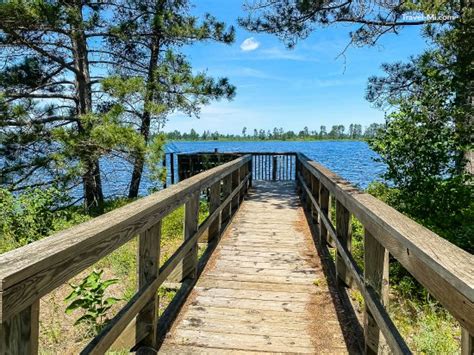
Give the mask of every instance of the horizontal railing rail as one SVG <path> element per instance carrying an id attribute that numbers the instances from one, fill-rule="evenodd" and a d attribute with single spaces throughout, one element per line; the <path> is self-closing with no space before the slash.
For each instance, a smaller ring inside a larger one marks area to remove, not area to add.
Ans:
<path id="1" fill-rule="evenodd" d="M 336 274 L 343 285 L 350 287 L 355 284 L 364 298 L 366 307 L 364 327 L 366 352 L 370 353 L 377 352 L 380 343 L 379 332 L 380 330 L 393 353 L 411 353 L 388 314 L 388 289 L 389 277 L 388 273 L 389 253 L 407 270 L 457 319 L 463 328 L 463 354 L 472 351 L 472 335 L 474 331 L 474 257 L 371 195 L 362 192 L 326 168 L 311 160 L 303 154 L 297 154 L 297 180 L 301 190 L 305 206 L 314 225 L 318 227 L 319 243 L 324 248 L 329 242 L 337 248 L 335 264 Z M 351 214 L 363 224 L 365 230 L 364 247 L 364 271 L 360 270 L 351 253 Z M 329 212 L 331 195 L 336 203 L 335 226 L 331 221 Z"/>
<path id="2" fill-rule="evenodd" d="M 138 271 L 139 277 L 139 290 L 101 332 L 85 349 L 83 353 L 101 354 L 109 348 L 131 322 L 136 318 L 136 339 L 141 345 L 153 347 L 156 342 L 157 306 L 156 300 L 158 287 L 172 274 L 178 270 L 181 279 L 195 275 L 197 264 L 197 244 L 200 237 L 207 231 L 209 241 L 218 237 L 239 206 L 243 196 L 251 184 L 251 155 L 246 155 L 194 176 L 168 188 L 84 223 L 16 250 L 0 255 L 0 353 L 38 353 L 39 299 L 138 235 L 139 239 Z M 185 207 L 184 228 L 184 242 L 160 269 L 159 254 L 162 219 L 184 203 Z M 203 223 L 198 224 L 200 194 L 203 190 L 209 193 L 209 216 Z"/>

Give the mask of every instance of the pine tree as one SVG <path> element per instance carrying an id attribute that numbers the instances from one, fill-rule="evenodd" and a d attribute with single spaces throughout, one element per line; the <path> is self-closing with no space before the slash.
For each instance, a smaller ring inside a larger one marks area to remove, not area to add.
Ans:
<path id="1" fill-rule="evenodd" d="M 202 105 L 223 97 L 230 99 L 235 95 L 235 88 L 224 78 L 216 80 L 208 76 L 204 72 L 193 74 L 191 66 L 180 50 L 182 46 L 201 41 L 210 40 L 230 44 L 234 38 L 234 28 L 226 29 L 225 25 L 210 15 L 205 15 L 202 21 L 189 13 L 189 0 L 123 0 L 119 4 L 110 32 L 115 35 L 109 37 L 109 48 L 106 54 L 120 55 L 120 60 L 115 67 L 115 76 L 110 86 L 113 92 L 117 87 L 125 89 L 121 96 L 131 120 L 139 126 L 138 130 L 144 139 L 147 151 L 137 150 L 131 156 L 133 171 L 130 184 L 129 197 L 137 197 L 147 155 L 152 151 L 161 150 L 160 142 L 150 141 L 153 126 L 158 131 L 162 128 L 169 113 L 180 111 L 191 116 L 198 116 Z M 133 88 L 127 91 L 128 83 L 138 79 L 142 89 L 137 91 Z M 157 165 L 156 161 L 149 160 L 150 165 Z"/>
<path id="2" fill-rule="evenodd" d="M 104 196 L 102 189 L 100 166 L 100 158 L 115 148 L 125 149 L 132 144 L 135 150 L 141 146 L 141 141 L 127 125 L 121 124 L 122 108 L 100 99 L 101 90 L 100 79 L 91 73 L 104 72 L 97 67 L 109 63 L 96 56 L 96 51 L 101 47 L 104 36 L 104 20 L 106 9 L 96 2 L 73 0 L 57 2 L 42 0 L 31 2 L 13 0 L 0 5 L 0 42 L 2 49 L 1 56 L 10 64 L 0 74 L 0 114 L 2 133 L 2 151 L 5 160 L 2 169 L 2 176 L 9 182 L 12 189 L 17 189 L 46 184 L 60 184 L 70 188 L 82 182 L 86 207 L 101 212 Z"/>

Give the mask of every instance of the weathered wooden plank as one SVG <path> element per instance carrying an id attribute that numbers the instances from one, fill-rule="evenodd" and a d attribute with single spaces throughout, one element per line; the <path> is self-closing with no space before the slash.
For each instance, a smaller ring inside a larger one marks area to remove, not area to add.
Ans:
<path id="1" fill-rule="evenodd" d="M 319 218 L 320 218 L 319 225 L 319 236 L 321 245 L 325 244 L 328 238 L 328 232 L 325 224 L 320 220 L 323 218 L 328 216 L 330 205 L 329 190 L 322 184 L 320 184 L 319 197 L 319 206 L 321 210 Z"/>
<path id="2" fill-rule="evenodd" d="M 146 231 L 139 236 L 138 265 L 138 289 L 145 288 L 155 280 L 158 276 L 160 260 L 160 253 L 161 231 L 162 224 L 160 220 L 157 224 Z M 136 333 L 135 338 L 137 343 L 141 342 L 143 346 L 156 347 L 156 328 L 159 305 L 159 298 L 156 293 L 137 315 L 136 326 Z"/>
<path id="3" fill-rule="evenodd" d="M 251 350 L 257 351 L 276 352 L 309 353 L 313 353 L 314 351 L 311 341 L 301 339 L 299 341 L 281 337 L 275 337 L 271 335 L 243 335 L 236 337 L 223 336 L 223 333 L 205 332 L 197 330 L 184 330 L 178 329 L 173 337 L 173 342 L 180 344 L 194 343 L 194 345 L 210 347 L 218 347 L 226 349 Z"/>
<path id="4" fill-rule="evenodd" d="M 38 354 L 39 324 L 39 300 L 8 320 L 0 324 L 0 354 L 22 355 L 25 354 Z"/>
<path id="5" fill-rule="evenodd" d="M 462 328 L 461 341 L 461 355 L 473 355 L 474 353 L 474 336 L 470 334 L 469 333 L 466 329 Z"/>
<path id="6" fill-rule="evenodd" d="M 462 250 L 374 197 L 360 191 L 334 173 L 315 162 L 309 160 L 306 156 L 299 154 L 297 159 L 310 170 L 330 191 L 364 226 L 422 285 L 426 287 L 429 291 L 469 332 L 474 333 L 474 317 L 468 316 L 474 314 L 474 256 Z"/>
<path id="7" fill-rule="evenodd" d="M 221 181 L 213 184 L 210 188 L 209 211 L 211 213 L 215 211 L 219 207 L 221 203 Z M 215 239 L 220 234 L 221 228 L 221 216 L 220 214 L 210 226 L 208 236 L 208 241 Z"/>
<path id="8" fill-rule="evenodd" d="M 225 203 L 221 214 L 221 231 L 226 227 L 229 222 L 231 214 L 231 202 L 227 203 Z M 226 199 L 230 194 L 232 190 L 232 178 L 231 173 L 223 178 L 223 183 L 222 190 L 223 198 Z"/>
<path id="9" fill-rule="evenodd" d="M 235 320 L 231 319 L 199 318 L 192 317 L 184 319 L 179 329 L 190 330 L 198 330 L 208 332 L 230 334 L 239 337 L 243 335 L 266 335 L 270 334 L 277 337 L 297 339 L 304 339 L 311 342 L 311 338 L 306 328 L 299 327 L 295 329 L 285 324 L 267 323 L 263 322 L 259 323 L 248 323 L 246 324 L 239 321 L 239 319 Z"/>
<path id="10" fill-rule="evenodd" d="M 338 201 L 336 201 L 336 229 L 337 237 L 340 242 L 342 246 L 346 248 L 348 253 L 351 253 L 352 247 L 352 236 L 351 219 L 351 215 L 349 211 Z M 336 252 L 336 271 L 338 279 L 346 286 L 349 287 L 351 286 L 351 277 L 350 273 L 346 269 L 345 263 L 341 260 L 340 252 Z"/>
<path id="11" fill-rule="evenodd" d="M 312 313 L 299 314 L 295 317 L 296 314 L 289 314 L 288 312 L 280 310 L 254 310 L 250 311 L 247 309 L 227 307 L 219 307 L 213 306 L 203 307 L 195 305 L 191 303 L 186 309 L 186 313 L 183 318 L 194 317 L 206 319 L 219 319 L 223 318 L 237 322 L 248 322 L 276 324 L 288 324 L 288 327 L 299 327 L 303 330 L 312 325 L 316 320 Z"/>
<path id="12" fill-rule="evenodd" d="M 232 174 L 232 189 L 234 189 L 239 185 L 240 179 L 240 169 L 236 169 Z M 231 214 L 233 215 L 238 210 L 240 202 L 240 200 L 239 196 L 235 196 L 232 201 L 231 206 Z"/>
<path id="13" fill-rule="evenodd" d="M 290 287 L 286 291 L 264 290 L 266 291 L 258 290 L 251 290 L 247 289 L 243 290 L 229 288 L 201 287 L 196 287 L 196 290 L 202 295 L 208 297 L 221 298 L 219 297 L 228 298 L 233 298 L 257 300 L 272 301 L 288 301 L 309 302 L 311 298 L 310 294 L 294 292 L 291 292 Z"/>
<path id="14" fill-rule="evenodd" d="M 0 255 L 0 320 L 2 321 L 19 312 L 40 298 L 131 239 L 136 234 L 147 229 L 186 201 L 191 193 L 201 190 L 219 180 L 229 172 L 247 163 L 250 157 L 246 156 L 202 173 L 140 200 L 57 234 L 4 254 Z"/>
<path id="15" fill-rule="evenodd" d="M 249 354 L 249 352 L 244 350 L 227 349 L 223 349 L 219 347 L 213 348 L 207 346 L 203 347 L 190 345 L 183 345 L 170 343 L 161 347 L 159 353 L 162 354 L 173 354 L 171 355 L 180 354 L 187 354 L 191 355 L 198 354 L 214 354 L 218 355 L 225 354 Z"/>
<path id="16" fill-rule="evenodd" d="M 212 288 L 210 287 L 241 290 L 274 291 L 289 291 L 297 293 L 313 294 L 319 292 L 317 287 L 313 284 L 310 285 L 306 284 L 293 284 L 289 285 L 287 284 L 273 283 L 241 281 L 237 281 L 216 279 L 206 275 L 206 277 L 200 280 L 196 289 L 203 288 Z"/>
<path id="17" fill-rule="evenodd" d="M 388 308 L 389 294 L 389 253 L 366 229 L 364 241 L 364 276 L 365 282 L 371 286 L 380 298 L 381 303 Z M 383 341 L 381 338 L 379 327 L 369 309 L 366 308 L 364 314 L 364 329 L 366 353 L 371 354 L 377 354 L 382 348 Z"/>

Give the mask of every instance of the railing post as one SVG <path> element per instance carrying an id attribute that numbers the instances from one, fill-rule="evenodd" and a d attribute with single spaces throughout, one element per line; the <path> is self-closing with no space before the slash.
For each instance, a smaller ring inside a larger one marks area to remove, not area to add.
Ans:
<path id="1" fill-rule="evenodd" d="M 311 174 L 311 191 L 313 196 L 315 200 L 319 202 L 319 186 L 320 182 L 319 181 L 315 176 Z M 312 221 L 314 224 L 318 224 L 318 214 L 317 210 L 313 204 L 311 204 L 312 208 L 311 207 L 312 215 Z"/>
<path id="2" fill-rule="evenodd" d="M 240 169 L 236 169 L 232 174 L 232 186 L 231 191 L 234 191 L 235 188 L 237 188 L 240 182 Z M 238 192 L 232 200 L 231 207 L 231 214 L 233 215 L 237 210 L 239 206 L 240 200 L 240 195 Z"/>
<path id="3" fill-rule="evenodd" d="M 223 193 L 223 197 L 224 201 L 231 193 L 232 189 L 232 174 L 229 174 L 223 178 L 223 188 L 222 186 Z M 225 206 L 223 208 L 221 214 L 221 228 L 224 228 L 228 223 L 230 219 L 231 211 L 230 212 L 231 206 L 231 202 L 230 202 Z"/>
<path id="4" fill-rule="evenodd" d="M 250 173 L 248 185 L 248 188 L 250 188 L 252 187 L 253 175 L 253 157 L 252 155 L 248 163 L 247 168 L 247 173 L 251 172 Z"/>
<path id="5" fill-rule="evenodd" d="M 344 205 L 337 200 L 336 201 L 336 229 L 337 237 L 340 242 L 346 249 L 350 253 L 352 246 L 352 237 L 351 216 L 350 212 L 346 209 Z M 351 287 L 352 280 L 344 262 L 341 257 L 340 253 L 338 251 L 336 254 L 336 273 L 339 279 L 346 287 Z"/>
<path id="6" fill-rule="evenodd" d="M 246 167 L 245 163 L 239 170 L 239 184 L 243 181 L 246 175 L 245 171 Z M 243 201 L 245 193 L 245 186 L 243 186 L 238 193 L 239 197 L 239 204 Z"/>
<path id="7" fill-rule="evenodd" d="M 159 273 L 161 230 L 162 223 L 160 221 L 151 228 L 140 234 L 139 239 L 138 266 L 138 285 L 139 289 L 145 288 L 157 278 Z M 136 342 L 144 346 L 154 348 L 156 347 L 157 335 L 158 311 L 159 307 L 159 298 L 156 293 L 146 306 L 138 313 L 136 324 Z"/>
<path id="8" fill-rule="evenodd" d="M 462 333 L 461 334 L 461 355 L 470 355 L 474 354 L 474 339 L 473 335 L 469 334 L 469 331 L 463 328 L 461 328 Z"/>
<path id="9" fill-rule="evenodd" d="M 328 189 L 320 182 L 319 199 L 319 205 L 324 216 L 328 217 L 329 209 L 330 198 Z M 323 245 L 327 242 L 328 234 L 325 224 L 323 222 L 321 217 L 320 216 L 319 227 L 320 237 L 320 241 L 321 245 Z"/>
<path id="10" fill-rule="evenodd" d="M 311 191 L 311 183 L 312 185 L 311 179 L 311 175 L 308 169 L 306 167 L 304 170 L 303 179 L 306 185 Z M 313 205 L 311 200 L 310 196 L 306 196 L 305 198 L 306 202 L 306 208 L 309 214 L 312 214 Z"/>
<path id="11" fill-rule="evenodd" d="M 389 297 L 389 252 L 377 241 L 375 237 L 365 230 L 364 247 L 364 275 L 365 283 L 373 288 L 380 298 L 382 304 L 387 308 Z M 382 344 L 380 330 L 370 311 L 365 306 L 364 321 L 365 349 L 365 354 L 377 354 Z"/>
<path id="12" fill-rule="evenodd" d="M 198 191 L 191 195 L 191 198 L 186 202 L 185 207 L 184 232 L 184 239 L 185 241 L 193 237 L 196 232 L 197 232 L 199 224 L 199 204 L 200 192 Z M 188 254 L 184 259 L 183 264 L 183 279 L 186 277 L 195 278 L 197 274 L 198 254 L 198 241 L 196 240 L 195 244 Z"/>
<path id="13" fill-rule="evenodd" d="M 193 278 L 196 276 L 198 259 L 198 241 L 196 241 L 193 247 L 179 264 L 170 275 L 168 278 L 169 281 L 181 283 L 186 277 Z M 184 223 L 184 239 L 185 241 L 191 238 L 196 233 L 198 228 L 199 206 L 200 191 L 193 192 L 185 204 Z"/>
<path id="14" fill-rule="evenodd" d="M 209 210 L 210 215 L 217 209 L 218 209 L 221 203 L 221 182 L 220 180 L 212 185 L 211 185 L 210 189 Z M 208 232 L 208 242 L 212 241 L 214 238 L 218 237 L 221 229 L 221 212 L 211 224 L 210 224 Z"/>
<path id="15" fill-rule="evenodd" d="M 277 157 L 275 156 L 273 156 L 272 163 L 272 180 L 275 181 L 277 177 Z"/>
<path id="16" fill-rule="evenodd" d="M 9 319 L 0 324 L 0 354 L 9 354 L 13 355 L 34 354 L 38 354 L 39 322 L 39 299 L 31 305 Z"/>

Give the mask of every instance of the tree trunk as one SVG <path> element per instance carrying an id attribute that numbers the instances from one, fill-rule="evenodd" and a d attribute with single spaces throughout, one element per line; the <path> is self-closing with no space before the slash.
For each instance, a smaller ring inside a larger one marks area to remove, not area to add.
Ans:
<path id="1" fill-rule="evenodd" d="M 145 147 L 147 147 L 149 142 L 151 119 L 151 112 L 145 108 L 148 107 L 148 103 L 153 102 L 156 88 L 155 81 L 157 80 L 156 75 L 156 70 L 158 65 L 159 55 L 159 29 L 155 26 L 154 31 L 154 35 L 151 46 L 149 66 L 148 65 L 147 84 L 147 89 L 145 94 L 144 111 L 141 118 L 141 123 L 140 132 L 144 139 L 145 143 Z M 134 163 L 128 197 L 131 198 L 136 198 L 138 195 L 139 189 L 144 167 L 145 159 L 145 153 L 142 151 L 136 151 L 134 154 Z"/>
<path id="2" fill-rule="evenodd" d="M 92 91 L 89 67 L 87 40 L 84 32 L 82 12 L 82 4 L 81 0 L 75 0 L 74 3 L 78 16 L 78 21 L 72 24 L 73 29 L 71 35 L 71 39 L 73 51 L 73 60 L 76 71 L 75 78 L 75 82 L 77 101 L 77 114 L 81 116 L 92 112 Z M 104 196 L 103 195 L 100 172 L 100 165 L 98 157 L 94 148 L 87 148 L 82 153 L 80 158 L 85 168 L 85 171 L 82 178 L 84 191 L 85 205 L 87 209 L 96 213 L 101 213 L 103 209 Z M 90 124 L 84 126 L 79 118 L 79 131 L 87 134 L 92 128 Z"/>

